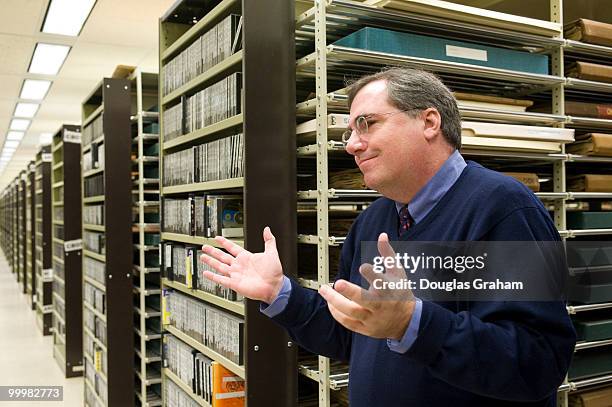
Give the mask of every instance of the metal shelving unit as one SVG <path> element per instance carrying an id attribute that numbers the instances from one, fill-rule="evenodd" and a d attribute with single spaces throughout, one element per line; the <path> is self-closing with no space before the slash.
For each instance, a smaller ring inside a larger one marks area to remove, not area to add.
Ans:
<path id="1" fill-rule="evenodd" d="M 83 303 L 81 217 L 81 139 L 80 126 L 64 125 L 54 135 L 52 141 L 52 219 L 54 254 L 52 259 L 54 282 L 53 302 L 54 314 L 54 340 L 53 355 L 66 377 L 83 376 L 83 356 L 82 309 Z"/>
<path id="2" fill-rule="evenodd" d="M 52 293 L 54 284 L 52 262 L 52 234 L 51 203 L 52 199 L 51 182 L 51 165 L 52 157 L 50 144 L 42 147 L 36 155 L 35 168 L 35 180 L 34 184 L 35 198 L 35 256 L 36 304 L 37 322 L 44 335 L 51 335 L 53 327 L 52 320 Z"/>
<path id="3" fill-rule="evenodd" d="M 151 186 L 158 187 L 159 181 L 159 161 L 150 158 L 158 158 L 159 148 L 159 138 L 158 131 L 159 115 L 157 111 L 158 99 L 158 74 L 147 73 L 137 70 L 130 76 L 134 109 L 131 117 L 132 153 L 133 170 L 132 180 L 134 201 L 133 232 L 133 250 L 134 266 L 141 268 L 159 265 L 159 195 L 145 193 Z M 135 401 L 137 405 L 148 406 L 162 406 L 161 391 L 161 338 L 153 339 L 134 333 L 135 355 Z M 159 305 L 159 299 L 161 294 L 160 283 L 160 271 L 152 273 L 133 273 L 135 311 L 134 316 L 134 326 L 139 332 L 146 331 L 148 319 L 145 311 Z M 160 325 L 160 316 L 154 316 L 149 324 Z"/>
<path id="4" fill-rule="evenodd" d="M 26 174 L 26 255 L 25 253 L 26 261 L 26 288 L 27 298 L 32 310 L 36 309 L 35 299 L 36 287 L 36 276 L 34 271 L 35 257 L 35 238 L 34 234 L 35 226 L 35 190 L 34 192 L 35 165 L 33 161 L 28 163 Z"/>
<path id="5" fill-rule="evenodd" d="M 132 306 L 132 220 L 131 143 L 126 142 L 131 137 L 130 126 L 131 93 L 129 80 L 104 78 L 93 90 L 83 103 L 82 110 L 81 143 L 82 213 L 84 226 L 82 230 L 83 314 L 83 347 L 85 386 L 85 400 L 95 401 L 99 406 L 134 406 L 134 376 L 133 372 L 134 340 L 128 333 L 133 329 Z M 101 233 L 85 226 L 92 223 L 91 217 L 105 227 Z M 106 156 L 109 164 L 104 166 Z"/>
<path id="6" fill-rule="evenodd" d="M 295 270 L 295 224 L 291 220 L 295 212 L 295 203 L 285 198 L 295 193 L 295 150 L 291 140 L 295 127 L 292 119 L 293 113 L 295 73 L 285 68 L 294 62 L 293 45 L 285 40 L 292 35 L 291 20 L 294 16 L 294 5 L 290 2 L 224 0 L 210 2 L 177 2 L 160 20 L 160 88 L 161 168 L 167 155 L 241 132 L 244 136 L 243 150 L 245 177 L 179 185 L 160 185 L 162 199 L 181 199 L 208 194 L 241 194 L 244 198 L 244 238 L 236 238 L 239 244 L 253 251 L 262 251 L 261 229 L 267 224 L 278 234 L 287 237 L 277 244 L 286 271 Z M 286 333 L 258 311 L 258 302 L 229 300 L 168 278 L 163 266 L 162 295 L 181 295 L 244 321 L 244 364 L 237 364 L 172 325 L 163 325 L 164 334 L 173 336 L 193 349 L 220 363 L 227 369 L 246 381 L 246 404 L 250 406 L 295 405 L 297 369 L 295 361 L 295 352 Z M 231 116 L 190 132 L 185 129 L 171 139 L 164 139 L 164 113 L 191 95 L 236 72 L 242 72 L 242 101 L 240 110 Z M 163 94 L 167 63 L 230 14 L 241 15 L 242 44 L 225 58 L 170 92 Z M 212 238 L 190 234 L 169 233 L 162 222 L 161 244 L 195 249 L 204 244 L 217 245 Z M 198 405 L 209 406 L 205 401 L 194 393 L 191 384 L 183 382 L 175 372 L 165 367 L 162 371 L 162 389 L 172 383 Z M 275 131 L 271 132 L 262 124 L 275 122 Z M 274 207 L 275 217 L 269 218 L 269 207 Z M 261 81 L 261 72 L 266 72 L 267 80 Z M 272 103 L 270 93 L 280 98 Z M 162 248 L 163 264 L 167 256 Z M 269 179 L 275 179 L 274 185 L 270 185 Z M 281 178 L 277 174 L 289 175 Z"/>

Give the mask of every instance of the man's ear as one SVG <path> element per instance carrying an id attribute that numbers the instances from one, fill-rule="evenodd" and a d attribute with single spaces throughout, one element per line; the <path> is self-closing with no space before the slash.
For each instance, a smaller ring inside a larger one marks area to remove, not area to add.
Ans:
<path id="1" fill-rule="evenodd" d="M 441 118 L 440 113 L 434 107 L 425 109 L 422 113 L 422 117 L 424 122 L 424 135 L 426 139 L 430 142 L 434 141 L 437 136 L 441 134 Z"/>

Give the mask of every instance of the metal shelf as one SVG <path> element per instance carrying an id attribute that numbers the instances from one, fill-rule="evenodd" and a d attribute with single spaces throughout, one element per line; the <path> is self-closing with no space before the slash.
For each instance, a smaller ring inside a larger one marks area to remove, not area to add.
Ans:
<path id="1" fill-rule="evenodd" d="M 105 285 L 85 275 L 83 277 L 83 281 L 88 283 L 95 287 L 104 292 L 106 291 L 106 289 Z"/>
<path id="2" fill-rule="evenodd" d="M 142 111 L 138 113 L 129 117 L 132 123 L 136 123 L 141 116 L 144 119 L 159 119 L 159 112 Z"/>
<path id="3" fill-rule="evenodd" d="M 162 278 L 162 287 L 169 287 L 188 295 L 199 299 L 239 315 L 245 316 L 245 306 L 243 301 L 231 301 L 203 291 L 202 290 L 192 289 L 181 283 Z"/>
<path id="4" fill-rule="evenodd" d="M 102 254 L 100 254 L 87 250 L 83 249 L 82 251 L 83 255 L 97 260 L 102 262 L 106 262 L 106 256 Z"/>
<path id="5" fill-rule="evenodd" d="M 162 194 L 166 195 L 173 194 L 177 194 L 195 192 L 201 192 L 215 190 L 227 189 L 244 188 L 244 177 L 236 178 L 224 180 L 196 183 L 184 185 L 163 187 L 162 190 Z"/>
<path id="6" fill-rule="evenodd" d="M 339 189 L 332 189 L 327 189 L 327 198 L 330 199 L 355 198 L 377 198 L 383 196 L 376 191 L 370 190 L 361 190 Z M 317 199 L 320 195 L 318 191 L 314 190 L 308 190 L 304 191 L 298 191 L 298 199 Z"/>
<path id="7" fill-rule="evenodd" d="M 82 226 L 84 230 L 88 230 L 100 232 L 105 232 L 105 226 L 103 225 L 87 224 L 83 224 L 83 226 Z"/>
<path id="8" fill-rule="evenodd" d="M 107 347 L 85 326 L 83 326 L 83 332 L 85 333 L 92 338 L 93 341 L 105 352 L 107 352 Z"/>
<path id="9" fill-rule="evenodd" d="M 151 391 L 151 393 L 146 395 L 148 396 L 145 398 L 147 399 L 143 400 L 142 396 L 138 390 L 139 389 L 136 389 L 136 393 L 143 407 L 161 407 L 163 406 L 162 399 L 159 395 Z"/>
<path id="10" fill-rule="evenodd" d="M 608 47 L 599 45 L 584 43 L 579 41 L 571 40 L 564 40 L 563 47 L 566 53 L 570 55 L 575 54 L 587 56 L 595 56 L 602 57 L 608 59 L 612 59 L 612 47 Z"/>
<path id="11" fill-rule="evenodd" d="M 160 317 L 162 313 L 160 310 L 157 310 L 149 307 L 145 307 L 144 313 L 139 307 L 135 306 L 133 308 L 136 313 L 147 318 L 149 318 Z"/>
<path id="12" fill-rule="evenodd" d="M 243 125 L 243 114 L 240 113 L 236 115 L 200 129 L 194 131 L 188 134 L 177 137 L 163 143 L 163 150 L 166 151 L 193 142 L 202 140 L 217 133 L 225 131 Z"/>
<path id="13" fill-rule="evenodd" d="M 560 392 L 571 392 L 579 390 L 585 387 L 608 383 L 612 382 L 612 374 L 603 376 L 572 382 L 567 383 L 560 386 L 558 390 Z"/>
<path id="14" fill-rule="evenodd" d="M 157 340 L 162 338 L 162 334 L 160 332 L 156 332 L 152 330 L 147 329 L 144 335 L 144 337 L 142 333 L 137 327 L 134 327 L 134 330 L 137 335 L 144 338 L 145 340 L 146 341 Z"/>
<path id="15" fill-rule="evenodd" d="M 134 294 L 139 294 L 142 292 L 144 296 L 157 295 L 161 294 L 161 288 L 157 287 L 158 288 L 145 288 L 144 290 L 140 290 L 142 289 L 136 285 L 135 285 L 133 289 Z"/>
<path id="16" fill-rule="evenodd" d="M 299 243 L 318 245 L 319 237 L 315 235 L 298 234 L 297 240 Z M 328 244 L 331 246 L 338 246 L 344 243 L 346 237 L 342 237 L 328 236 Z"/>
<path id="17" fill-rule="evenodd" d="M 595 310 L 602 309 L 612 308 L 612 302 L 607 302 L 609 303 L 588 304 L 584 305 L 571 305 L 567 307 L 568 311 L 569 314 L 574 315 L 579 312 L 583 312 Z"/>
<path id="18" fill-rule="evenodd" d="M 85 301 L 83 301 L 83 303 L 84 307 L 88 309 L 90 311 L 105 323 L 106 323 L 106 315 L 95 309 L 95 308 Z"/>
<path id="19" fill-rule="evenodd" d="M 612 339 L 607 339 L 605 340 L 596 341 L 588 342 L 580 342 L 576 343 L 575 347 L 575 351 L 584 350 L 582 349 L 587 349 L 604 346 L 612 344 Z"/>
<path id="20" fill-rule="evenodd" d="M 97 168 L 95 169 L 94 169 L 84 172 L 82 176 L 84 177 L 82 178 L 87 178 L 104 172 L 104 168 Z"/>
<path id="21" fill-rule="evenodd" d="M 104 105 L 100 105 L 99 107 L 94 110 L 91 114 L 84 119 L 81 125 L 81 128 L 85 128 L 87 126 L 96 118 L 102 113 L 104 109 Z"/>
<path id="22" fill-rule="evenodd" d="M 136 272 L 138 274 L 140 274 L 141 271 L 144 271 L 145 274 L 151 273 L 160 272 L 160 268 L 158 267 L 146 267 L 142 268 L 138 265 L 134 265 L 133 268 Z"/>
<path id="23" fill-rule="evenodd" d="M 147 386 L 155 384 L 159 384 L 162 383 L 161 372 L 151 368 L 147 368 L 146 373 L 146 377 L 143 378 L 142 374 L 141 373 L 138 369 L 134 369 L 134 371 L 140 380 L 146 384 Z"/>
<path id="24" fill-rule="evenodd" d="M 162 232 L 161 237 L 162 240 L 169 240 L 184 243 L 198 245 L 210 245 L 214 247 L 222 247 L 212 238 L 202 237 L 185 235 L 181 234 Z M 244 241 L 231 239 L 233 242 L 242 247 L 244 247 Z"/>
<path id="25" fill-rule="evenodd" d="M 143 356 L 140 350 L 136 347 L 135 349 L 135 353 L 137 354 L 140 359 L 145 361 L 145 363 L 152 363 L 159 362 L 163 359 L 162 358 L 161 354 L 153 352 L 147 353 L 143 360 Z"/>
<path id="26" fill-rule="evenodd" d="M 566 80 L 565 87 L 569 89 L 583 90 L 593 92 L 612 93 L 612 83 L 606 83 L 586 80 L 574 78 L 567 77 Z"/>
<path id="27" fill-rule="evenodd" d="M 95 203 L 104 202 L 105 198 L 105 196 L 103 195 L 97 195 L 99 196 L 85 197 L 83 199 L 83 203 L 86 204 L 91 203 Z"/>

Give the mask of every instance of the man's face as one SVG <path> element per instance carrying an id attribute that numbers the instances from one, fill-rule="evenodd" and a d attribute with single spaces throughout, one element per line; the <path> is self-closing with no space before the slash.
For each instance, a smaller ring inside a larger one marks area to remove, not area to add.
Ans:
<path id="1" fill-rule="evenodd" d="M 379 80 L 368 84 L 361 89 L 355 97 L 351 106 L 349 126 L 355 129 L 355 119 L 359 116 L 368 116 L 368 133 L 359 135 L 354 131 L 346 147 L 347 152 L 354 156 L 356 162 L 364 176 L 364 182 L 371 189 L 379 191 L 384 195 L 389 191 L 396 190 L 404 185 L 410 189 L 410 182 L 419 177 L 423 162 L 426 161 L 427 142 L 424 136 L 424 121 L 418 118 L 412 118 L 389 103 L 387 93 L 385 81 Z"/>

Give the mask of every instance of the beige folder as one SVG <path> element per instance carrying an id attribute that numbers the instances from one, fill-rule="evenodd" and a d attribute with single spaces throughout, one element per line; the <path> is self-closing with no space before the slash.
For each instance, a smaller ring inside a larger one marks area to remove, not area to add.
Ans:
<path id="1" fill-rule="evenodd" d="M 514 125 L 494 123 L 474 122 L 462 121 L 462 136 L 503 138 L 528 140 L 537 141 L 546 141 L 564 143 L 574 142 L 574 129 L 566 129 L 534 126 Z"/>

